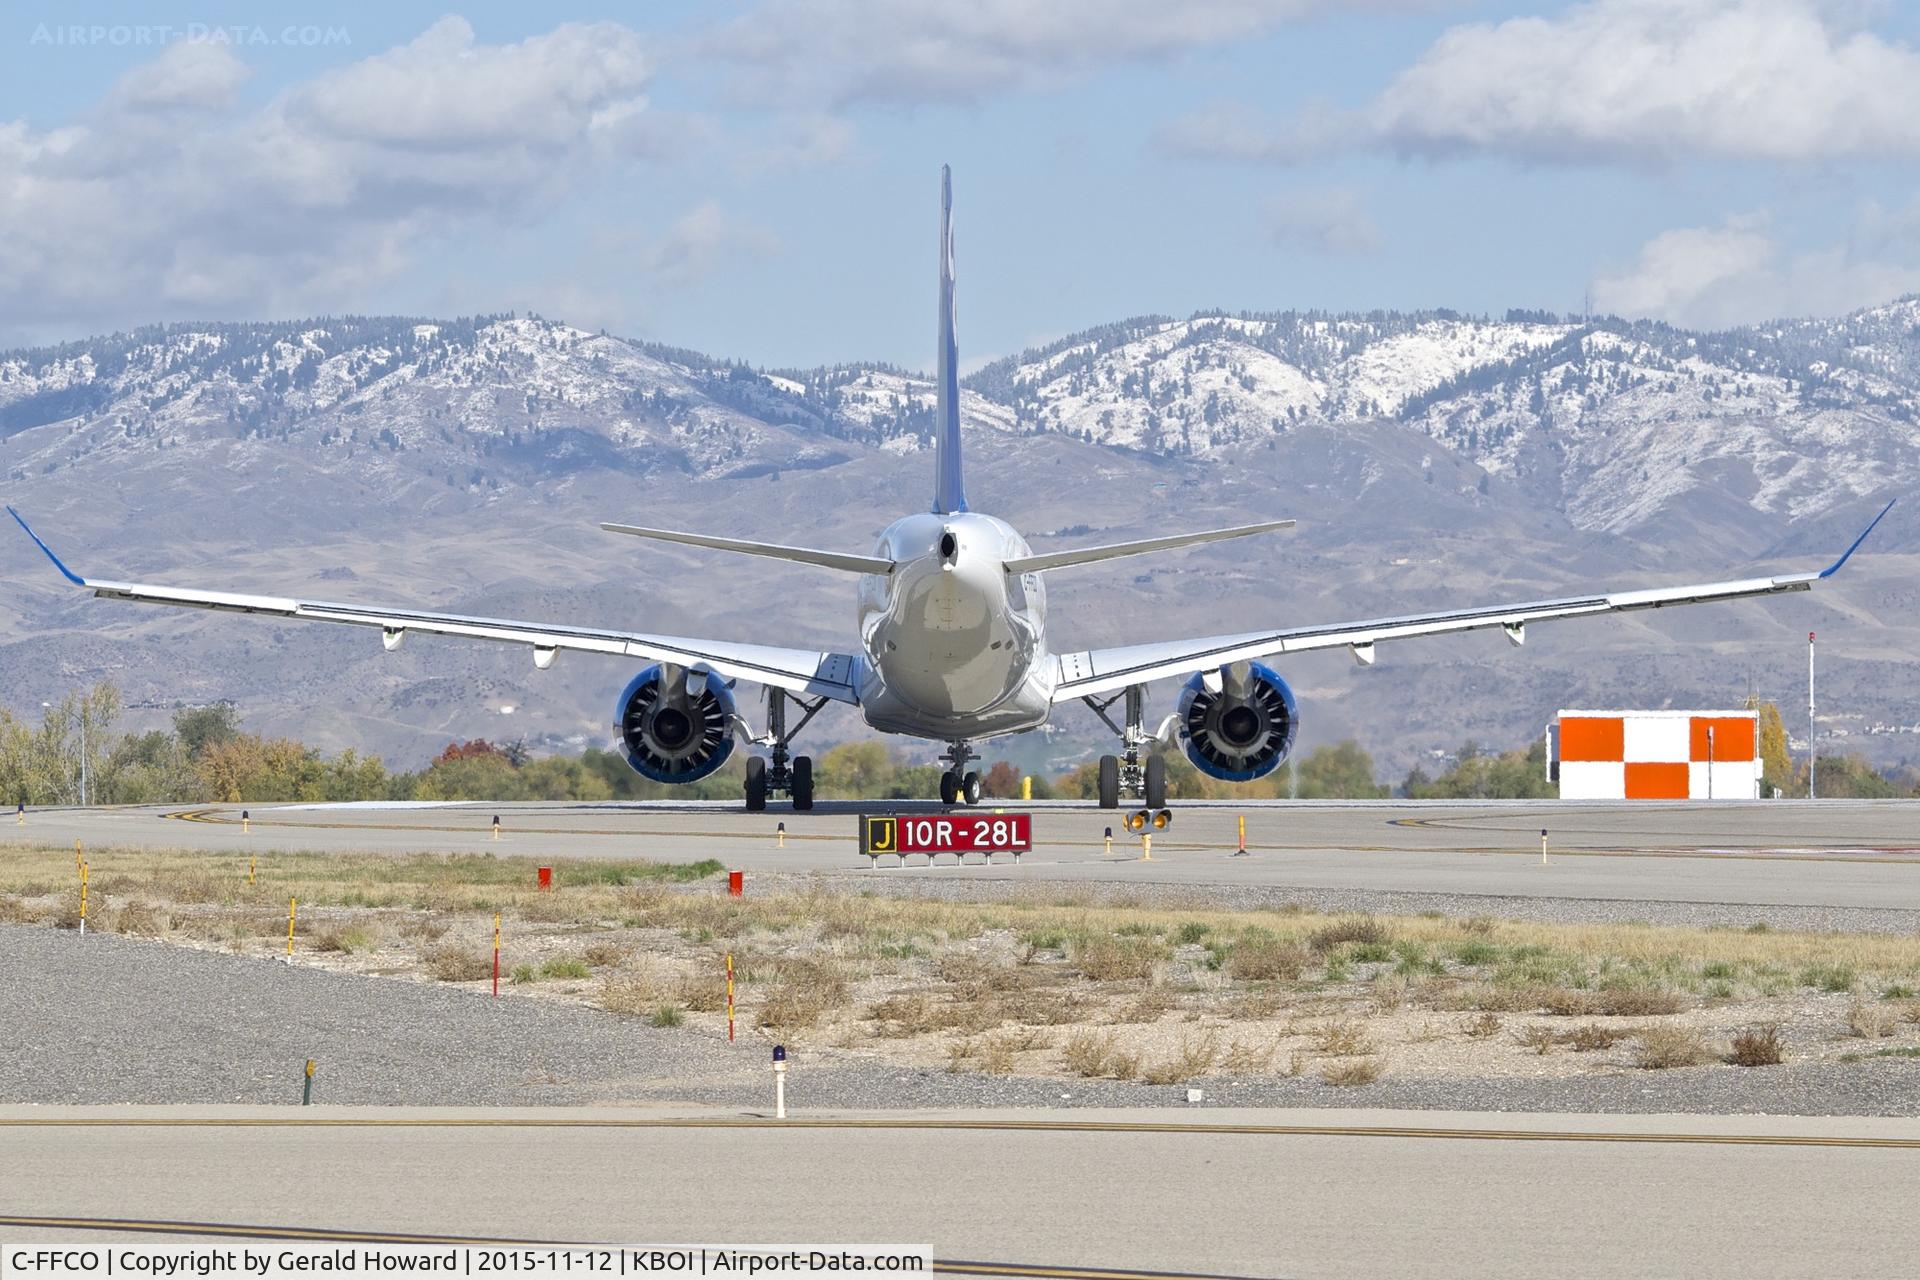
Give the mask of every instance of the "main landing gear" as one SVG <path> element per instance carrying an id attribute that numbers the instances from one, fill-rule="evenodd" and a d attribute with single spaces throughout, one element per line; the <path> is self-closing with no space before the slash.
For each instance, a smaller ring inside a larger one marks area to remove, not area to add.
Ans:
<path id="1" fill-rule="evenodd" d="M 950 806 L 963 802 L 968 805 L 978 805 L 982 795 L 982 780 L 979 772 L 966 769 L 967 764 L 979 758 L 966 741 L 956 740 L 951 743 L 947 752 L 941 757 L 949 766 L 940 779 L 940 799 L 943 804 Z"/>
<path id="2" fill-rule="evenodd" d="M 807 755 L 789 756 L 789 743 L 828 701 L 824 696 L 811 700 L 795 697 L 769 685 L 767 689 L 768 733 L 756 742 L 770 747 L 770 759 L 754 756 L 747 759 L 744 788 L 746 809 L 750 812 L 765 811 L 769 795 L 787 794 L 796 811 L 809 811 L 813 807 L 814 795 L 812 760 Z M 788 729 L 786 714 L 789 699 L 803 710 L 798 722 Z"/>
<path id="3" fill-rule="evenodd" d="M 1144 686 L 1133 685 L 1105 699 L 1089 696 L 1082 699 L 1122 742 L 1122 755 L 1104 755 L 1100 758 L 1098 772 L 1098 802 L 1100 808 L 1117 809 L 1123 794 L 1140 798 L 1147 810 L 1161 811 L 1166 808 L 1165 760 L 1141 750 L 1161 738 L 1171 727 L 1173 716 L 1163 725 L 1159 734 L 1149 736 L 1144 727 Z M 1108 713 L 1112 705 L 1123 700 L 1124 725 L 1115 723 Z"/>

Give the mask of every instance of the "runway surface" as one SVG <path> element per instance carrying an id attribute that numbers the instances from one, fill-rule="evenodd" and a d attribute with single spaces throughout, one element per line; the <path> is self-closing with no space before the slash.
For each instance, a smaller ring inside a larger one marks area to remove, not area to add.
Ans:
<path id="1" fill-rule="evenodd" d="M 1149 862 L 1113 812 L 1075 804 L 1006 805 L 1034 812 L 1035 849 L 1022 858 L 960 868 L 952 857 L 868 860 L 857 852 L 857 815 L 863 810 L 941 812 L 934 806 L 823 804 L 813 812 L 746 814 L 730 804 L 565 804 L 405 806 L 249 805 L 246 831 L 240 805 L 35 811 L 24 826 L 0 826 L 0 838 L 101 845 L 182 846 L 224 850 L 441 851 L 568 858 L 719 859 L 732 869 L 904 879 L 994 875 L 1049 881 L 1363 890 L 1396 893 L 1913 911 L 1920 908 L 1920 801 L 1772 802 L 1677 804 L 1566 804 L 1555 802 L 1178 805 L 1171 827 L 1154 835 Z M 1248 857 L 1236 857 L 1240 817 L 1245 816 Z M 1540 829 L 1548 831 L 1548 863 L 1541 865 Z M 501 839 L 490 837 L 493 816 L 502 819 Z"/>
<path id="2" fill-rule="evenodd" d="M 177 1222 L 248 1232 L 625 1242 L 928 1242 L 948 1272 L 1067 1277 L 1085 1268 L 1246 1276 L 1910 1275 L 1913 1202 L 1920 1189 L 1920 1121 L 1753 1117 L 1520 1117 L 1463 1113 L 1318 1112 L 1092 1113 L 1055 1121 L 1033 1113 L 802 1116 L 784 1124 L 755 1116 L 619 1112 L 414 1112 L 338 1109 L 0 1109 L 0 1236 L 10 1244 L 144 1235 L 153 1244 Z"/>

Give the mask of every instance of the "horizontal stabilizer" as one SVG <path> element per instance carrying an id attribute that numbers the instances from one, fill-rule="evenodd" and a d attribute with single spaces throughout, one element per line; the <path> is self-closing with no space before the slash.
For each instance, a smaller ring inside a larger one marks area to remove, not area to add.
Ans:
<path id="1" fill-rule="evenodd" d="M 880 558 L 683 532 L 645 528 L 615 523 L 601 523 L 603 530 L 642 538 L 772 558 L 854 573 L 890 575 L 894 566 L 892 561 Z"/>
<path id="2" fill-rule="evenodd" d="M 1178 548 L 1186 546 L 1234 539 L 1294 527 L 1295 521 L 1289 519 L 1236 527 L 1171 535 L 1132 542 L 1035 555 L 1005 561 L 1006 572 L 1013 574 L 1039 571 Z"/>

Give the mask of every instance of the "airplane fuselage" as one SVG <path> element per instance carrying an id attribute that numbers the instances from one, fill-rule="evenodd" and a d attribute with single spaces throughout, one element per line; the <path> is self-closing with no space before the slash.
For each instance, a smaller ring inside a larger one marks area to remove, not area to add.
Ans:
<path id="1" fill-rule="evenodd" d="M 1038 573 L 1008 573 L 1004 563 L 1031 554 L 1027 542 L 1005 521 L 973 512 L 914 514 L 897 521 L 880 535 L 874 554 L 895 563 L 892 573 L 862 575 L 859 592 L 859 628 L 867 669 L 859 700 L 867 723 L 879 730 L 937 739 L 975 739 L 1023 731 L 1045 723 L 1051 702 L 1053 680 L 1045 639 L 1046 600 Z"/>

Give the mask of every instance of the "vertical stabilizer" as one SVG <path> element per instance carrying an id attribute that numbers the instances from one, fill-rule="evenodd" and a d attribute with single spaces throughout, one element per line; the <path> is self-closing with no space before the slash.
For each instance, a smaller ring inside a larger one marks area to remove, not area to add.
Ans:
<path id="1" fill-rule="evenodd" d="M 936 491 L 932 510 L 939 515 L 967 511 L 962 469 L 954 287 L 954 255 L 950 169 L 943 164 L 941 190 L 938 376 L 935 433 L 936 463 Z"/>

